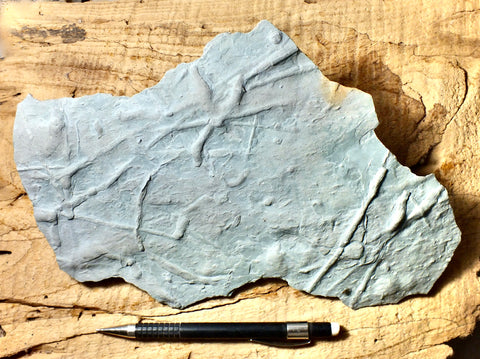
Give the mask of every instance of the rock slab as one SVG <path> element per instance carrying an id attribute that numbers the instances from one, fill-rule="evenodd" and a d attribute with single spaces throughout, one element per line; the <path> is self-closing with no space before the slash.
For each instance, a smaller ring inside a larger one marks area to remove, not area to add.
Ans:
<path id="1" fill-rule="evenodd" d="M 24 185 L 33 203 L 36 221 L 55 251 L 60 267 L 79 281 L 95 281 L 119 276 L 148 292 L 159 301 L 181 308 L 208 297 L 227 295 L 240 286 L 263 277 L 283 277 L 291 286 L 318 295 L 337 297 L 352 308 L 396 302 L 409 295 L 428 292 L 447 265 L 461 238 L 445 190 L 432 175 L 420 178 L 398 162 L 373 133 L 378 122 L 370 95 L 329 82 L 286 35 L 264 20 L 250 33 L 220 34 L 206 46 L 202 58 L 169 71 L 160 83 L 130 98 L 99 94 L 80 98 L 39 101 L 29 97 L 18 106 L 14 130 L 15 160 Z"/>

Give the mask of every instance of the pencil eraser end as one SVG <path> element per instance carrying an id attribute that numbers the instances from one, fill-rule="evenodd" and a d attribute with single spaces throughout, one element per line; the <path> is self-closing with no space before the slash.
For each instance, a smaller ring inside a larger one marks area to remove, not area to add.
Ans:
<path id="1" fill-rule="evenodd" d="M 331 324 L 331 330 L 332 336 L 337 336 L 340 332 L 340 327 L 339 323 L 333 322 Z"/>

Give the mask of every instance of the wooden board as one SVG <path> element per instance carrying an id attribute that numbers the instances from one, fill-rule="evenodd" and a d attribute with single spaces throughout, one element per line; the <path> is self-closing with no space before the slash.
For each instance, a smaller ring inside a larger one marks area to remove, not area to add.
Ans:
<path id="1" fill-rule="evenodd" d="M 5 3 L 1 8 L 0 29 L 6 53 L 0 67 L 0 356 L 48 358 L 68 357 L 155 358 L 446 358 L 452 351 L 445 341 L 471 333 L 480 314 L 480 196 L 479 168 L 480 136 L 478 124 L 480 100 L 480 1 L 427 0 L 423 1 L 306 0 L 264 1 L 175 0 L 171 1 L 124 0 L 120 1 L 66 4 L 53 2 Z M 400 161 L 421 174 L 433 172 L 448 190 L 457 221 L 463 233 L 461 243 L 446 271 L 429 295 L 412 297 L 399 304 L 352 310 L 337 300 L 314 297 L 295 290 L 282 281 L 264 281 L 240 289 L 234 297 L 209 300 L 181 311 L 157 303 L 145 293 L 121 281 L 113 280 L 95 284 L 80 284 L 58 269 L 53 251 L 35 224 L 31 203 L 25 194 L 13 161 L 12 131 L 16 106 L 29 92 L 39 99 L 82 96 L 99 92 L 130 96 L 157 83 L 168 69 L 201 56 L 204 45 L 216 35 L 226 31 L 250 31 L 261 19 L 267 19 L 291 37 L 331 80 L 362 89 L 372 95 L 379 118 L 378 136 L 398 157 Z M 141 321 L 279 321 L 296 320 L 339 321 L 347 331 L 339 340 L 319 342 L 309 348 L 281 349 L 250 343 L 159 343 L 141 343 L 95 334 L 95 328 Z"/>

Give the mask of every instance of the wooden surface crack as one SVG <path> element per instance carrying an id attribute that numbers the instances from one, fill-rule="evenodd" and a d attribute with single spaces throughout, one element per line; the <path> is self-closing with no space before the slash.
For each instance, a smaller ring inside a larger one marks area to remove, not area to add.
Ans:
<path id="1" fill-rule="evenodd" d="M 48 345 L 55 344 L 63 342 L 76 338 L 84 336 L 95 335 L 99 335 L 95 331 L 93 332 L 85 333 L 81 333 L 70 336 L 68 336 L 58 340 L 47 341 L 23 348 L 21 350 L 6 356 L 1 357 L 4 359 L 16 359 L 24 357 L 29 357 L 39 348 L 43 346 Z"/>
<path id="2" fill-rule="evenodd" d="M 278 292 L 282 289 L 289 286 L 285 284 L 279 286 L 272 290 L 262 291 L 256 291 L 254 295 L 244 297 L 240 296 L 232 300 L 230 299 L 225 299 L 229 302 L 223 303 L 219 303 L 211 306 L 198 308 L 188 309 L 184 309 L 178 312 L 166 314 L 158 315 L 139 315 L 142 319 L 157 318 L 162 318 L 175 316 L 179 316 L 185 314 L 204 312 L 226 307 L 233 306 L 243 301 L 252 300 L 260 298 L 265 295 L 269 294 L 273 294 Z"/>

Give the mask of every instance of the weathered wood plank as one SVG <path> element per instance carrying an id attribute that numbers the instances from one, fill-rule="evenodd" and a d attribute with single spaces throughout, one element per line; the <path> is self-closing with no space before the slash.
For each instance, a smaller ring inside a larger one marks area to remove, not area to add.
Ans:
<path id="1" fill-rule="evenodd" d="M 0 60 L 0 324 L 0 357 L 27 354 L 52 358 L 66 355 L 78 357 L 267 358 L 274 357 L 347 358 L 434 358 L 447 357 L 451 350 L 444 342 L 471 332 L 480 313 L 480 239 L 480 184 L 478 180 L 480 144 L 478 131 L 480 59 L 480 3 L 476 1 L 350 1 L 342 3 L 334 0 L 238 1 L 187 0 L 171 1 L 124 0 L 115 2 L 75 4 L 47 3 L 6 3 L 1 8 L 0 29 L 6 49 L 5 59 Z M 117 281 L 86 285 L 77 282 L 58 269 L 53 252 L 36 226 L 30 201 L 24 193 L 13 159 L 12 131 L 16 105 L 29 93 L 40 99 L 79 96 L 101 92 L 129 96 L 157 83 L 167 71 L 182 62 L 192 61 L 201 55 L 204 45 L 216 35 L 226 31 L 250 31 L 260 19 L 267 19 L 289 35 L 331 80 L 372 93 L 380 121 L 377 135 L 402 161 L 420 173 L 433 172 L 449 191 L 457 220 L 463 233 L 462 242 L 446 271 L 430 295 L 410 298 L 397 305 L 351 310 L 339 301 L 315 297 L 296 291 L 279 281 L 263 282 L 239 291 L 234 297 L 210 300 L 181 311 L 161 305 L 133 286 Z M 315 346 L 295 350 L 272 348 L 250 343 L 222 344 L 139 343 L 94 334 L 95 328 L 141 320 L 177 321 L 336 320 L 348 329 L 348 334 L 340 341 L 319 342 Z"/>

